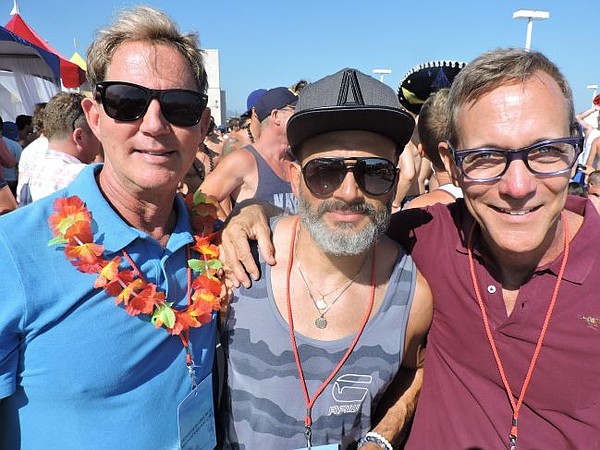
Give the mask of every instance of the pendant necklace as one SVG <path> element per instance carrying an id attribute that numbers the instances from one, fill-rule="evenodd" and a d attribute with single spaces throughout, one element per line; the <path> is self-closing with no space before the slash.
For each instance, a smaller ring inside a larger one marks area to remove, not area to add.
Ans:
<path id="1" fill-rule="evenodd" d="M 308 293 L 319 315 L 315 320 L 314 323 L 317 328 L 322 329 L 327 328 L 328 322 L 325 316 L 334 305 L 350 287 L 358 277 L 365 265 L 368 258 L 365 258 L 361 266 L 355 275 L 351 279 L 347 280 L 326 294 L 322 294 L 315 286 L 315 289 L 320 296 L 321 297 L 316 300 L 310 288 L 307 278 L 301 268 L 298 258 L 296 257 L 296 265 Z M 324 298 L 328 296 L 341 289 L 337 296 L 329 304 Z"/>
<path id="2" fill-rule="evenodd" d="M 374 306 L 376 286 L 376 265 L 377 243 L 373 248 L 373 254 L 371 268 L 371 272 L 370 295 L 367 307 L 358 330 L 351 344 L 340 361 L 327 378 L 316 391 L 311 398 L 309 394 L 305 377 L 301 362 L 297 343 L 296 342 L 291 302 L 291 296 L 290 281 L 294 258 L 295 238 L 292 238 L 291 241 L 285 281 L 286 289 L 286 300 L 291 343 L 302 389 L 306 406 L 305 427 L 305 433 L 308 449 L 312 448 L 312 409 L 317 399 L 330 383 L 350 356 L 357 344 L 367 324 Z M 298 220 L 296 220 L 293 226 L 292 236 L 296 234 Z"/>

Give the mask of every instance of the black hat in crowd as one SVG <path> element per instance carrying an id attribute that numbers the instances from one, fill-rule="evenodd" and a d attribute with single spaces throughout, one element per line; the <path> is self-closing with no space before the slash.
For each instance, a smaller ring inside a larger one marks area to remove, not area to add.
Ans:
<path id="1" fill-rule="evenodd" d="M 370 131 L 387 137 L 393 141 L 402 149 L 410 139 L 414 128 L 415 122 L 412 116 L 402 108 L 393 89 L 378 80 L 355 69 L 347 68 L 308 85 L 301 91 L 294 113 L 288 121 L 287 135 L 291 148 L 295 152 L 301 142 L 309 138 L 326 132 L 350 130 Z"/>
<path id="2" fill-rule="evenodd" d="M 431 94 L 443 88 L 449 88 L 456 76 L 466 64 L 464 62 L 452 61 L 431 61 L 419 65 L 411 69 L 400 83 L 398 90 L 398 98 L 401 104 L 407 109 L 415 114 L 419 114 L 422 105 Z"/>

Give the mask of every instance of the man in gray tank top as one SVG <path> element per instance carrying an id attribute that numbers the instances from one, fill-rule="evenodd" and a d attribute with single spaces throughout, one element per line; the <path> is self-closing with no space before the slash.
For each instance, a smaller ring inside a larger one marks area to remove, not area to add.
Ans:
<path id="1" fill-rule="evenodd" d="M 273 267 L 259 260 L 264 276 L 249 288 L 237 288 L 229 309 L 222 339 L 229 362 L 221 419 L 225 435 L 224 449 L 356 449 L 389 449 L 399 443 L 413 413 L 420 387 L 423 340 L 431 322 L 432 300 L 429 286 L 402 248 L 383 235 L 388 225 L 397 178 L 396 162 L 414 128 L 414 119 L 402 109 L 392 88 L 354 69 L 345 69 L 305 87 L 287 127 L 291 148 L 298 161 L 290 169 L 291 184 L 298 201 L 299 216 L 285 216 L 271 222 L 277 262 Z"/>
<path id="2" fill-rule="evenodd" d="M 214 171 L 209 174 L 201 185 L 201 189 L 205 194 L 214 196 L 222 205 L 226 213 L 230 213 L 228 198 L 234 207 L 247 200 L 264 201 L 276 206 L 285 214 L 295 214 L 297 210 L 297 201 L 291 190 L 289 175 L 290 156 L 286 128 L 287 123 L 294 110 L 297 99 L 296 94 L 284 87 L 278 87 L 269 90 L 261 96 L 255 108 L 261 131 L 258 139 L 253 143 L 234 151 L 220 160 Z"/>

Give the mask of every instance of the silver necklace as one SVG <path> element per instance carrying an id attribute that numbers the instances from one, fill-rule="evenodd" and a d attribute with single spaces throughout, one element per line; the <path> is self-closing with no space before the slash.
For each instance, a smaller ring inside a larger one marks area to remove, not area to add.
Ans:
<path id="1" fill-rule="evenodd" d="M 334 305 L 349 288 L 354 282 L 362 270 L 368 258 L 365 258 L 359 270 L 352 279 L 345 281 L 327 294 L 322 294 L 315 286 L 315 290 L 320 294 L 321 298 L 315 299 L 305 275 L 301 268 L 298 258 L 296 256 L 296 265 L 309 295 L 319 315 L 315 320 L 315 326 L 320 329 L 323 329 L 327 327 L 328 323 L 325 316 Z M 325 297 L 330 295 L 339 289 L 341 289 L 335 298 L 329 303 L 325 302 Z"/>

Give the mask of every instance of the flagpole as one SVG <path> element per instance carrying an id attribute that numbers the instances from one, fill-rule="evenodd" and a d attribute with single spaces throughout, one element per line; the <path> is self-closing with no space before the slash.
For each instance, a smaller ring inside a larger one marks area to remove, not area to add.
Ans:
<path id="1" fill-rule="evenodd" d="M 10 14 L 11 16 L 16 14 L 19 15 L 20 15 L 19 9 L 18 7 L 17 0 L 13 0 L 13 6 L 12 10 Z"/>

